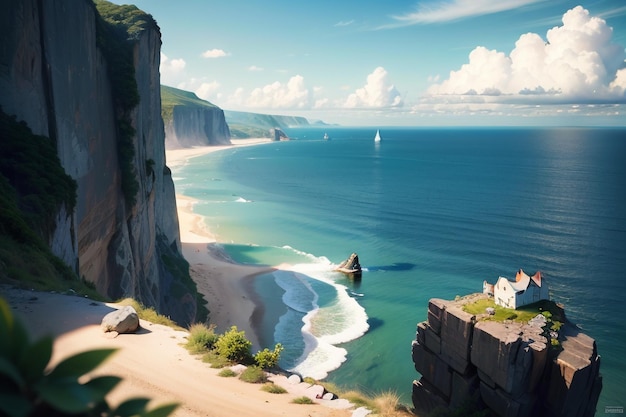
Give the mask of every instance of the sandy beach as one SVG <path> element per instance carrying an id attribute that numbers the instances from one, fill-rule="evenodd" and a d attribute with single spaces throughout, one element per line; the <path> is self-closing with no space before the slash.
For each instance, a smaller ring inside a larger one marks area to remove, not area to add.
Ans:
<path id="1" fill-rule="evenodd" d="M 117 304 L 96 302 L 79 296 L 37 292 L 0 286 L 0 295 L 8 301 L 15 315 L 25 323 L 33 339 L 49 334 L 56 336 L 51 365 L 73 354 L 94 348 L 113 347 L 120 349 L 106 363 L 95 371 L 94 375 L 119 375 L 124 380 L 111 394 L 109 401 L 115 404 L 132 397 L 143 396 L 153 398 L 152 405 L 174 402 L 181 403 L 174 416 L 256 417 L 261 416 L 317 417 L 363 416 L 368 412 L 362 408 L 357 410 L 344 399 L 328 400 L 316 399 L 317 388 L 305 383 L 293 384 L 284 376 L 271 376 L 272 381 L 288 389 L 288 394 L 273 394 L 261 391 L 259 385 L 246 383 L 234 378 L 218 377 L 218 371 L 188 353 L 184 348 L 187 332 L 143 321 L 137 333 L 114 336 L 101 330 L 100 325 L 103 316 L 119 307 Z M 193 214 L 193 199 L 177 195 L 177 202 L 183 254 L 190 264 L 190 273 L 208 302 L 211 323 L 215 324 L 220 332 L 235 324 L 254 343 L 253 352 L 259 348 L 252 318 L 262 305 L 256 302 L 250 283 L 255 275 L 273 270 L 274 268 L 237 265 L 225 258 L 199 216 Z M 225 148 L 218 146 L 167 151 L 167 165 L 174 168 L 183 164 L 190 158 Z M 293 398 L 306 395 L 315 400 L 314 405 L 300 405 L 292 403 Z M 269 139 L 233 141 L 234 146 L 246 146 L 270 141 Z"/>
<path id="2" fill-rule="evenodd" d="M 194 199 L 189 197 L 177 194 L 176 199 L 183 256 L 190 264 L 190 273 L 197 285 L 199 291 L 207 301 L 210 312 L 209 323 L 215 325 L 218 332 L 224 332 L 234 325 L 245 332 L 247 337 L 253 344 L 253 352 L 267 346 L 260 346 L 258 336 L 254 330 L 255 324 L 252 319 L 259 316 L 258 311 L 264 307 L 257 301 L 251 287 L 252 279 L 256 275 L 273 271 L 275 268 L 241 265 L 230 262 L 219 248 L 218 244 L 204 223 L 202 217 L 193 212 Z M 232 140 L 233 146 L 210 146 L 171 150 L 166 151 L 166 158 L 168 166 L 175 171 L 177 167 L 184 165 L 189 159 L 235 146 L 249 146 L 270 143 L 269 139 L 262 138 L 258 139 Z"/>

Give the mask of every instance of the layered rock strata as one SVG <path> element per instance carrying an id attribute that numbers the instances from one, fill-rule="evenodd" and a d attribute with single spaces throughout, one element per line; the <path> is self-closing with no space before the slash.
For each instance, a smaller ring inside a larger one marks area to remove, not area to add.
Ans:
<path id="1" fill-rule="evenodd" d="M 486 406 L 499 416 L 508 417 L 552 416 L 561 417 L 593 417 L 602 385 L 602 379 L 599 372 L 600 360 L 594 339 L 580 332 L 572 323 L 565 323 L 558 333 L 559 347 L 552 347 L 547 332 L 545 319 L 541 315 L 527 323 L 489 321 L 463 311 L 464 304 L 487 295 L 477 294 L 455 301 L 433 299 L 429 301 L 427 320 L 418 324 L 416 339 L 412 345 L 412 357 L 416 369 L 422 376 L 419 381 L 414 381 L 412 397 L 415 408 L 429 412 L 439 407 L 456 408 L 473 404 L 478 407 Z"/>

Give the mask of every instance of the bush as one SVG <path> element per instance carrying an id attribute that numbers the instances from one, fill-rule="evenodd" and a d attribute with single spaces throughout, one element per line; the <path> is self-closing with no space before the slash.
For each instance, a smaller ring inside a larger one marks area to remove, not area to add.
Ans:
<path id="1" fill-rule="evenodd" d="M 122 379 L 115 376 L 96 376 L 88 378 L 84 376 L 96 368 L 113 353 L 116 349 L 101 349 L 82 352 L 65 359 L 52 370 L 46 371 L 52 353 L 53 339 L 47 336 L 31 344 L 25 328 L 15 320 L 7 303 L 0 297 L 0 415 L 12 417 L 39 416 L 116 416 L 120 417 L 135 416 L 166 417 L 173 412 L 177 404 L 166 404 L 147 412 L 148 398 L 135 398 L 124 401 L 116 408 L 111 409 L 106 400 L 106 396 Z"/>
<path id="2" fill-rule="evenodd" d="M 223 377 L 233 377 L 237 375 L 238 374 L 231 369 L 229 368 L 225 368 L 227 369 L 222 369 L 218 374 L 218 376 Z"/>
<path id="3" fill-rule="evenodd" d="M 231 329 L 219 337 L 215 344 L 215 348 L 219 355 L 235 362 L 244 363 L 249 362 L 251 358 L 251 352 L 250 352 L 252 344 L 245 336 L 245 331 L 238 331 L 237 326 L 232 326 Z"/>
<path id="4" fill-rule="evenodd" d="M 218 338 L 214 331 L 214 326 L 208 328 L 206 325 L 197 323 L 191 326 L 189 330 L 189 335 L 187 343 L 185 346 L 191 353 L 203 353 L 212 350 Z"/>
<path id="5" fill-rule="evenodd" d="M 215 350 L 211 350 L 202 356 L 202 362 L 209 363 L 211 368 L 218 369 L 223 368 L 232 364 L 232 362 L 225 358 L 219 355 Z"/>
<path id="6" fill-rule="evenodd" d="M 277 343 L 273 351 L 271 351 L 267 348 L 263 349 L 264 350 L 258 352 L 254 355 L 254 359 L 257 365 L 263 369 L 267 369 L 268 370 L 276 367 L 278 364 L 280 358 L 280 354 L 284 349 L 280 343 Z"/>
<path id="7" fill-rule="evenodd" d="M 255 366 L 250 366 L 243 371 L 239 377 L 239 379 L 245 382 L 252 383 L 263 383 L 267 382 L 267 377 L 263 369 L 259 367 Z"/>
<path id="8" fill-rule="evenodd" d="M 292 403 L 299 404 L 314 404 L 314 401 L 310 398 L 306 396 L 300 396 L 302 397 L 297 397 L 292 400 Z"/>
<path id="9" fill-rule="evenodd" d="M 284 388 L 280 386 L 270 382 L 265 384 L 261 387 L 261 390 L 267 392 L 274 394 L 282 394 L 287 392 L 288 391 Z"/>

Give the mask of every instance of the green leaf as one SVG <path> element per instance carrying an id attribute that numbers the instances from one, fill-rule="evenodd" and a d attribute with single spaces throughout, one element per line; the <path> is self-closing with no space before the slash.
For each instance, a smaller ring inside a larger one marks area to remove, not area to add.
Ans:
<path id="1" fill-rule="evenodd" d="M 4 357 L 0 357 L 0 376 L 4 375 L 5 376 L 15 383 L 17 389 L 20 390 L 25 386 L 25 382 L 17 367 Z"/>
<path id="2" fill-rule="evenodd" d="M 5 415 L 12 417 L 25 417 L 29 415 L 31 411 L 32 406 L 29 401 L 25 398 L 6 393 L 0 392 L 0 415 L 4 416 Z"/>
<path id="3" fill-rule="evenodd" d="M 45 337 L 23 349 L 18 365 L 27 382 L 31 383 L 43 378 L 45 368 L 50 360 L 52 353 L 53 339 L 50 337 Z"/>
<path id="4" fill-rule="evenodd" d="M 105 397 L 122 379 L 116 376 L 103 376 L 99 377 L 95 377 L 83 385 L 88 388 L 92 392 L 91 397 L 91 401 L 95 403 L 101 402 Z"/>
<path id="5" fill-rule="evenodd" d="M 79 384 L 77 380 L 70 378 L 57 378 L 53 381 L 47 380 L 45 383 L 37 384 L 36 390 L 44 401 L 55 409 L 65 413 L 75 414 L 87 411 L 92 403 L 92 390 L 84 385 Z"/>
<path id="6" fill-rule="evenodd" d="M 171 404 L 166 404 L 158 407 L 148 412 L 141 414 L 141 417 L 166 417 L 170 415 L 179 405 L 178 403 L 169 403 Z"/>
<path id="7" fill-rule="evenodd" d="M 24 326 L 16 319 L 13 323 L 12 332 L 10 335 L 11 340 L 7 352 L 10 358 L 16 360 L 19 356 L 22 350 L 27 347 L 30 343 L 28 334 Z"/>
<path id="8" fill-rule="evenodd" d="M 95 350 L 83 352 L 70 357 L 59 363 L 49 375 L 52 379 L 69 377 L 73 377 L 77 378 L 91 371 L 97 367 L 113 353 L 118 349 L 97 349 Z"/>
<path id="9" fill-rule="evenodd" d="M 12 313 L 8 304 L 3 298 L 0 298 L 0 356 L 5 356 L 10 350 L 11 343 L 13 338 L 11 337 L 12 333 L 12 329 L 14 324 L 13 317 Z"/>
<path id="10" fill-rule="evenodd" d="M 150 399 L 148 398 L 132 398 L 121 403 L 114 412 L 113 415 L 122 417 L 126 416 L 130 416 L 141 415 L 141 413 L 145 412 L 146 405 L 149 403 Z"/>

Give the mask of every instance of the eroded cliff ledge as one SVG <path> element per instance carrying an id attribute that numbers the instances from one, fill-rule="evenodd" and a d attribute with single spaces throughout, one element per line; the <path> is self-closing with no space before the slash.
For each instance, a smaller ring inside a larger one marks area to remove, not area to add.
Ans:
<path id="1" fill-rule="evenodd" d="M 469 313 L 465 307 L 489 296 L 482 294 L 475 294 L 453 301 L 430 299 L 428 307 L 428 320 L 417 325 L 417 336 L 412 345 L 412 357 L 416 369 L 423 377 L 413 383 L 413 404 L 417 410 L 431 411 L 436 408 L 487 407 L 497 415 L 505 417 L 551 416 L 556 417 L 593 417 L 602 386 L 602 378 L 599 372 L 600 362 L 595 341 L 561 316 L 561 321 L 551 319 L 552 313 L 545 312 L 526 322 L 518 322 L 511 319 L 500 321 L 492 319 L 488 313 Z"/>

